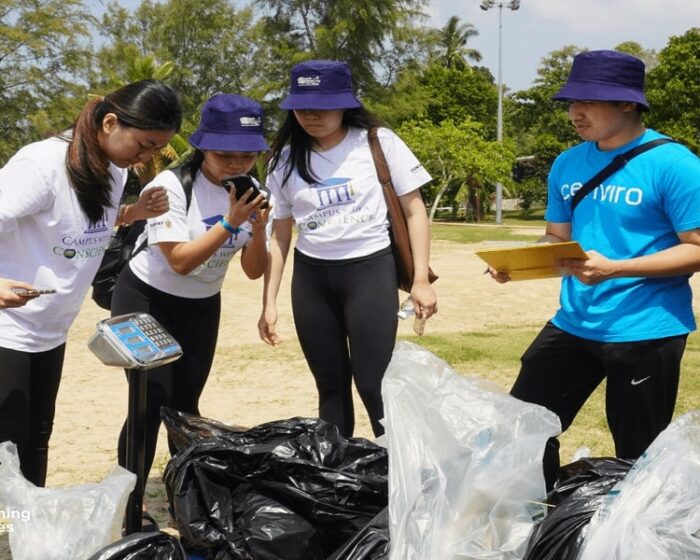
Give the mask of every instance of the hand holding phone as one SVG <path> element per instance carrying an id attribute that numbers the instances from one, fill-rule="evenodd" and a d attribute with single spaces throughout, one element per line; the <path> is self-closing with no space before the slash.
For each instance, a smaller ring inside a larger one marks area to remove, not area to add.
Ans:
<path id="1" fill-rule="evenodd" d="M 244 201 L 248 202 L 261 194 L 266 198 L 268 197 L 268 193 L 264 191 L 261 191 L 250 176 L 246 175 L 239 175 L 222 179 L 221 183 L 228 192 L 232 189 L 234 189 L 236 198 L 240 201 L 251 188 L 253 193 Z M 266 208 L 270 205 L 266 199 L 260 206 L 260 208 Z"/>
<path id="2" fill-rule="evenodd" d="M 12 290 L 15 294 L 26 297 L 32 297 L 47 294 L 52 294 L 56 292 L 56 289 L 31 288 L 12 288 Z"/>

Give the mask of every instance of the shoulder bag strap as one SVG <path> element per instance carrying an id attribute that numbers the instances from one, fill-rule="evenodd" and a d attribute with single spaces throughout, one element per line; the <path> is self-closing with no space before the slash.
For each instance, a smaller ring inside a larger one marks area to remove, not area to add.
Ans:
<path id="1" fill-rule="evenodd" d="M 386 185 L 391 185 L 391 179 L 389 169 L 382 149 L 378 139 L 377 130 L 379 130 L 375 127 L 368 130 L 368 140 L 370 148 L 379 180 L 383 188 Z"/>
<path id="2" fill-rule="evenodd" d="M 583 198 L 592 191 L 611 175 L 625 166 L 633 158 L 657 146 L 668 143 L 675 143 L 675 140 L 668 138 L 660 138 L 639 145 L 632 149 L 619 155 L 615 156 L 611 163 L 604 168 L 582 186 L 574 195 L 572 200 L 571 207 L 572 213 Z"/>
<path id="3" fill-rule="evenodd" d="M 170 169 L 176 176 L 182 185 L 186 200 L 186 209 L 188 212 L 191 202 L 194 177 L 191 162 L 188 162 L 180 166 Z"/>
<path id="4" fill-rule="evenodd" d="M 392 241 L 392 247 L 397 265 L 399 288 L 410 293 L 414 275 L 414 265 L 407 222 L 398 196 L 393 186 L 390 174 L 390 170 L 377 135 L 377 127 L 368 130 L 368 141 L 381 187 L 385 198 L 390 226 L 390 234 Z M 438 279 L 437 274 L 428 266 L 428 279 L 431 283 Z"/>
<path id="5" fill-rule="evenodd" d="M 405 230 L 407 237 L 408 235 L 407 224 L 398 197 L 392 183 L 389 167 L 377 135 L 377 127 L 368 130 L 368 140 L 377 173 L 378 178 L 382 188 L 387 207 L 389 221 L 395 236 L 398 230 Z"/>
<path id="6" fill-rule="evenodd" d="M 407 222 L 402 209 L 401 204 L 392 183 L 389 167 L 377 135 L 377 127 L 368 130 L 368 141 L 377 173 L 378 179 L 381 185 L 387 208 L 387 215 L 390 227 L 390 234 L 392 241 L 392 248 L 397 264 L 399 286 L 409 292 L 413 279 L 414 267 Z"/>

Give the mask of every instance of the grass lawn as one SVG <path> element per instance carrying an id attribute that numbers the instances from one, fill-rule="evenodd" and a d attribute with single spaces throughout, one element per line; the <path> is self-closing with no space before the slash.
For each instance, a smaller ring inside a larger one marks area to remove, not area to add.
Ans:
<path id="1" fill-rule="evenodd" d="M 540 226 L 544 227 L 544 217 L 545 207 L 538 207 L 525 210 L 511 210 L 502 212 L 502 225 L 507 226 Z M 482 221 L 477 223 L 460 221 L 455 222 L 451 222 L 449 218 L 442 219 L 436 218 L 435 223 L 448 223 L 459 224 L 482 225 L 497 225 L 495 221 L 495 213 L 488 213 Z"/>
<path id="2" fill-rule="evenodd" d="M 433 223 L 431 226 L 431 238 L 434 240 L 442 240 L 465 244 L 479 243 L 483 241 L 530 241 L 534 242 L 541 236 L 544 226 L 540 229 L 532 229 L 532 233 L 522 233 L 521 229 L 508 228 L 504 227 L 488 226 L 469 224 L 463 224 L 455 225 L 443 223 Z"/>

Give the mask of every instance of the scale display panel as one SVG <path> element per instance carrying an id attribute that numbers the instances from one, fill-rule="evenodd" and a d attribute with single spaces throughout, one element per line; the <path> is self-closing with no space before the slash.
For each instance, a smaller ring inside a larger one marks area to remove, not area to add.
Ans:
<path id="1" fill-rule="evenodd" d="M 105 364 L 138 369 L 148 369 L 162 365 L 178 359 L 182 354 L 182 349 L 178 342 L 151 316 L 145 313 L 132 313 L 103 320 L 97 324 L 96 331 L 88 342 L 89 349 Z"/>

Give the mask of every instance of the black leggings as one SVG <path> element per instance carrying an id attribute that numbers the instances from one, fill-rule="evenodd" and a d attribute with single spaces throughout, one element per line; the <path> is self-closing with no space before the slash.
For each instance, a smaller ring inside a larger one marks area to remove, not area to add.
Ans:
<path id="1" fill-rule="evenodd" d="M 398 322 L 398 298 L 396 272 L 392 252 L 388 249 L 364 258 L 333 261 L 313 259 L 296 251 L 292 284 L 292 307 L 297 334 L 308 364 L 315 379 L 319 395 L 319 417 L 338 426 L 343 436 L 352 437 L 355 422 L 352 393 L 352 379 L 366 408 L 375 436 L 385 431 L 379 421 L 383 418 L 383 405 L 381 395 L 381 383 L 395 344 Z"/>
<path id="2" fill-rule="evenodd" d="M 681 359 L 684 352 L 687 335 L 633 342 L 607 343 L 583 339 L 565 332 L 548 322 L 522 357 L 522 368 L 510 393 L 516 398 L 544 406 L 559 416 L 563 431 L 567 430 L 589 397 L 601 382 L 606 378 L 606 414 L 618 458 L 637 459 L 672 420 L 678 389 Z M 545 448 L 544 469 L 547 486 L 550 490 L 559 475 L 559 441 L 552 437 Z"/>
<path id="3" fill-rule="evenodd" d="M 164 406 L 187 413 L 199 415 L 199 400 L 209 374 L 214 356 L 218 333 L 221 303 L 220 294 L 200 299 L 182 298 L 165 293 L 146 284 L 136 277 L 127 266 L 120 274 L 112 300 L 112 316 L 135 312 L 149 313 L 165 328 L 182 347 L 183 355 L 180 359 L 160 367 L 147 370 L 147 393 L 145 469 L 144 484 L 154 460 L 160 423 L 160 407 Z M 121 466 L 126 466 L 126 420 L 119 435 L 118 461 Z M 169 442 L 171 454 L 175 452 L 173 445 Z"/>
<path id="4" fill-rule="evenodd" d="M 38 486 L 44 486 L 46 479 L 49 441 L 52 431 L 55 412 L 55 403 L 60 382 L 65 350 L 65 344 L 48 351 L 33 353 L 0 348 L 0 441 L 13 441 L 17 446 L 22 472 L 29 481 Z"/>

